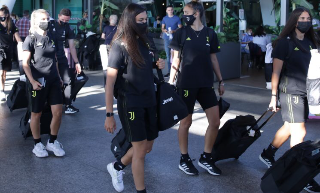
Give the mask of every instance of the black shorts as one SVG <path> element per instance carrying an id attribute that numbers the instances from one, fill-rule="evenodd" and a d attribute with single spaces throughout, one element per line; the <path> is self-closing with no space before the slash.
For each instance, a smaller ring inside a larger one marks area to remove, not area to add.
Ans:
<path id="1" fill-rule="evenodd" d="M 185 103 L 188 109 L 188 113 L 191 114 L 193 114 L 194 106 L 195 106 L 195 102 L 198 101 L 203 109 L 204 110 L 205 110 L 218 105 L 218 103 L 216 95 L 213 87 L 207 87 L 203 88 L 185 88 L 187 89 L 182 88 L 178 88 L 178 93 Z"/>
<path id="2" fill-rule="evenodd" d="M 145 140 L 151 141 L 157 138 L 158 136 L 158 129 L 156 113 L 156 106 L 152 107 L 137 107 L 127 108 L 125 98 L 119 96 L 117 102 L 118 113 L 119 115 L 122 126 L 126 134 L 127 140 L 130 142 L 137 142 Z"/>
<path id="3" fill-rule="evenodd" d="M 59 78 L 56 79 L 46 83 L 45 87 L 40 90 L 33 90 L 31 83 L 29 83 L 29 88 L 31 89 L 28 89 L 31 95 L 30 97 L 31 99 L 31 111 L 34 113 L 38 113 L 42 112 L 46 102 L 50 105 L 64 104 L 63 103 L 63 99 L 61 83 Z"/>
<path id="4" fill-rule="evenodd" d="M 284 122 L 293 123 L 301 123 L 305 122 L 308 117 L 309 111 L 307 97 L 305 96 L 290 94 L 289 94 L 281 92 L 280 93 L 281 114 Z"/>

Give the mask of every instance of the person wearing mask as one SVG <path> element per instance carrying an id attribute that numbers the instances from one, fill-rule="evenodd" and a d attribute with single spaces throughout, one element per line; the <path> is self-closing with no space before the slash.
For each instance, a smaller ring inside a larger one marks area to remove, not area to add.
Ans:
<path id="1" fill-rule="evenodd" d="M 269 169 L 275 162 L 274 156 L 277 150 L 290 138 L 290 147 L 292 147 L 302 142 L 303 142 L 306 132 L 305 122 L 308 115 L 308 106 L 306 86 L 306 82 L 309 65 L 311 58 L 310 50 L 316 48 L 317 44 L 311 22 L 312 18 L 309 10 L 303 7 L 301 7 L 294 10 L 291 14 L 284 28 L 278 38 L 274 43 L 274 48 L 272 54 L 273 62 L 272 85 L 271 100 L 269 105 L 275 113 L 280 108 L 276 106 L 278 100 L 277 96 L 280 96 L 281 111 L 282 119 L 284 123 L 282 127 L 277 131 L 273 140 L 269 146 L 265 149 L 264 149 L 259 158 Z M 320 186 L 313 180 L 304 188 L 309 192 L 320 192 Z M 291 52 L 288 59 L 287 57 L 290 51 Z M 291 46 L 293 50 L 288 50 Z"/>
<path id="2" fill-rule="evenodd" d="M 14 39 L 18 42 L 19 42 L 23 43 L 19 35 L 18 30 L 15 25 L 12 21 L 10 17 L 10 13 L 8 7 L 4 5 L 0 9 L 0 98 L 1 102 L 6 101 L 5 88 L 6 75 L 7 71 L 11 71 L 12 67 L 13 53 Z"/>
<path id="3" fill-rule="evenodd" d="M 161 28 L 161 24 L 162 22 L 160 16 L 157 16 L 156 19 L 156 21 L 154 21 L 153 26 L 153 28 L 157 29 L 155 28 Z"/>
<path id="4" fill-rule="evenodd" d="M 17 15 L 13 13 L 11 13 L 11 16 L 10 16 L 12 20 L 12 21 L 15 25 L 17 21 L 18 22 L 19 19 Z"/>
<path id="5" fill-rule="evenodd" d="M 28 86 L 30 87 L 31 109 L 31 120 L 30 125 L 35 144 L 32 152 L 36 155 L 34 156 L 42 158 L 48 156 L 48 151 L 52 151 L 57 157 L 61 157 L 65 155 L 65 152 L 62 147 L 61 143 L 57 141 L 57 137 L 61 122 L 63 97 L 61 92 L 62 86 L 62 81 L 58 71 L 58 66 L 56 58 L 56 49 L 60 49 L 56 45 L 56 38 L 52 33 L 48 32 L 50 19 L 47 11 L 43 9 L 34 10 L 31 16 L 31 27 L 30 31 L 31 35 L 27 36 L 23 44 L 23 68 L 28 79 Z M 45 147 L 41 141 L 40 130 L 40 120 L 42 112 L 46 102 L 51 106 L 52 116 L 52 120 L 50 126 L 50 138 Z"/>
<path id="6" fill-rule="evenodd" d="M 166 9 L 167 16 L 164 17 L 162 21 L 162 30 L 163 34 L 162 37 L 164 40 L 164 46 L 166 54 L 168 70 L 168 74 L 165 75 L 165 77 L 169 77 L 170 73 L 171 64 L 170 60 L 171 56 L 171 50 L 169 47 L 170 44 L 172 40 L 173 36 L 177 29 L 182 27 L 180 18 L 179 17 L 174 15 L 173 12 L 173 6 L 169 5 Z"/>
<path id="7" fill-rule="evenodd" d="M 58 48 L 57 53 L 57 57 L 59 68 L 59 72 L 63 80 L 64 84 L 67 85 L 64 91 L 65 105 L 65 114 L 73 114 L 79 112 L 79 109 L 75 108 L 72 104 L 72 99 L 70 98 L 72 89 L 72 84 L 73 86 L 76 73 L 81 74 L 81 67 L 77 55 L 74 43 L 75 33 L 70 29 L 69 22 L 71 15 L 71 10 L 63 8 L 58 15 L 58 20 L 52 22 L 50 27 L 50 31 L 54 33 L 57 37 L 57 44 Z M 69 48 L 73 60 L 75 64 L 75 69 L 69 67 L 68 61 L 65 53 L 64 48 Z"/>
<path id="8" fill-rule="evenodd" d="M 107 51 L 107 56 L 105 57 L 108 57 L 108 53 L 110 49 L 111 42 L 115 33 L 116 33 L 117 29 L 117 23 L 118 19 L 117 15 L 111 15 L 109 18 L 110 25 L 104 27 L 104 29 L 101 38 L 104 39 L 105 39 L 105 43 Z M 103 66 L 104 74 L 104 86 L 106 82 L 107 70 L 107 66 Z"/>
<path id="9" fill-rule="evenodd" d="M 257 44 L 261 50 L 256 56 L 256 65 L 258 69 L 261 69 L 263 67 L 266 51 L 267 50 L 266 45 L 269 43 L 268 40 L 266 33 L 264 32 L 264 28 L 261 26 L 259 26 L 256 30 L 254 34 L 253 40 L 252 40 L 254 44 Z"/>
<path id="10" fill-rule="evenodd" d="M 119 192 L 123 191 L 124 187 L 122 177 L 123 169 L 132 162 L 132 172 L 137 193 L 145 193 L 146 189 L 144 181 L 144 164 L 146 154 L 150 152 L 152 148 L 154 140 L 158 137 L 158 131 L 156 113 L 156 101 L 153 70 L 153 54 L 150 49 L 147 34 L 147 14 L 145 9 L 141 5 L 130 3 L 124 10 L 119 22 L 118 28 L 111 46 L 107 75 L 106 92 L 106 114 L 105 127 L 108 132 L 113 133 L 116 129 L 116 124 L 113 111 L 113 96 L 116 79 L 117 81 L 117 94 L 118 92 L 117 104 L 118 112 L 121 123 L 126 135 L 127 140 L 132 143 L 132 147 L 119 161 L 108 164 L 107 169 L 112 178 L 112 182 L 115 189 Z M 164 60 L 160 59 L 155 63 L 161 70 L 165 65 Z"/>
<path id="11" fill-rule="evenodd" d="M 19 33 L 22 40 L 23 42 L 25 39 L 29 34 L 30 27 L 29 10 L 25 10 L 23 13 L 23 18 L 20 19 L 16 24 L 17 28 L 19 29 Z"/>
<path id="12" fill-rule="evenodd" d="M 252 30 L 253 29 L 249 28 L 246 31 L 246 33 L 243 33 L 241 40 L 241 48 L 242 58 L 242 62 L 243 64 L 244 56 L 245 54 L 247 57 L 247 59 L 249 67 L 253 66 L 252 65 L 252 63 L 249 56 L 250 56 L 249 45 L 247 45 L 253 41 Z"/>
<path id="13" fill-rule="evenodd" d="M 188 154 L 188 139 L 189 129 L 192 123 L 192 116 L 196 100 L 198 101 L 205 112 L 209 123 L 205 136 L 205 141 L 204 150 L 199 159 L 198 165 L 213 175 L 221 175 L 221 170 L 215 164 L 212 158 L 211 152 L 217 136 L 220 123 L 219 110 L 217 98 L 214 89 L 214 73 L 219 81 L 219 85 L 218 89 L 220 96 L 224 94 L 224 85 L 220 70 L 219 64 L 216 53 L 220 51 L 220 48 L 217 36 L 213 29 L 206 27 L 202 24 L 201 19 L 204 13 L 204 9 L 199 0 L 193 0 L 187 3 L 183 10 L 184 14 L 183 19 L 187 26 L 182 28 L 177 31 L 170 45 L 171 48 L 174 49 L 174 56 L 170 76 L 169 83 L 173 84 L 177 72 L 180 68 L 176 85 L 179 94 L 187 106 L 189 115 L 180 122 L 178 133 L 180 150 L 181 154 L 179 168 L 180 170 L 189 175 L 198 175 L 199 173 Z M 182 62 L 180 61 L 179 54 L 182 49 Z M 183 49 L 179 46 L 183 44 Z"/>

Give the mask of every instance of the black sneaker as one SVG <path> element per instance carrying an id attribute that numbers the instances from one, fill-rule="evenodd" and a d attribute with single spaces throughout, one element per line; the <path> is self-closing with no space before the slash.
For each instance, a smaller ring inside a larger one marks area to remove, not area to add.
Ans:
<path id="1" fill-rule="evenodd" d="M 181 158 L 180 160 L 179 169 L 181 170 L 188 175 L 198 175 L 199 173 L 198 171 L 193 164 L 191 159 L 189 158 L 186 160 L 185 160 Z"/>
<path id="2" fill-rule="evenodd" d="M 275 162 L 274 156 L 268 156 L 266 153 L 265 148 L 259 157 L 260 160 L 266 165 L 267 165 L 268 168 L 270 168 Z"/>
<path id="3" fill-rule="evenodd" d="M 303 189 L 306 190 L 308 192 L 312 193 L 316 193 L 320 192 L 320 187 L 318 183 L 313 179 L 306 185 L 307 186 Z"/>
<path id="4" fill-rule="evenodd" d="M 198 160 L 198 165 L 209 172 L 212 175 L 221 175 L 222 171 L 216 166 L 212 158 L 213 157 L 208 158 L 207 159 L 203 153 L 200 157 L 199 162 Z"/>
<path id="5" fill-rule="evenodd" d="M 67 105 L 69 106 L 66 106 L 65 114 L 73 114 L 79 112 L 79 109 L 78 109 L 71 105 Z"/>

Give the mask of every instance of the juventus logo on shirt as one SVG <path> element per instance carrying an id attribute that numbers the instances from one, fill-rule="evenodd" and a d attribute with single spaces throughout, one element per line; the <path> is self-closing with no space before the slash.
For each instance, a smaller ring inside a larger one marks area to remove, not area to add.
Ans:
<path id="1" fill-rule="evenodd" d="M 184 97 L 188 97 L 188 90 L 184 90 Z"/>

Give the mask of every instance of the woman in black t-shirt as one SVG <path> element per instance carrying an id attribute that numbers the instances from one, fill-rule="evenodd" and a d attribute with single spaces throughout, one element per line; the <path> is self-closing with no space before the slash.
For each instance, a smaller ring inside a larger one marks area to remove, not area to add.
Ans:
<path id="1" fill-rule="evenodd" d="M 23 44 L 23 49 L 24 53 L 23 58 L 23 67 L 29 81 L 29 85 L 28 93 L 30 90 L 29 97 L 31 100 L 31 120 L 30 125 L 35 144 L 32 152 L 38 157 L 48 157 L 48 151 L 52 151 L 56 156 L 61 157 L 65 155 L 65 151 L 63 149 L 61 144 L 56 140 L 61 123 L 62 107 L 63 100 L 61 87 L 62 85 L 62 81 L 58 71 L 58 67 L 56 57 L 56 49 L 57 49 L 55 37 L 48 30 L 50 17 L 46 10 L 42 9 L 34 10 L 31 16 L 31 26 L 30 31 L 31 35 L 27 36 Z M 47 143 L 46 147 L 41 143 L 40 128 L 40 119 L 46 103 L 50 105 L 52 113 L 52 120 L 50 126 L 50 138 Z"/>
<path id="2" fill-rule="evenodd" d="M 116 128 L 116 123 L 113 114 L 113 94 L 115 88 L 118 95 L 117 102 L 118 113 L 128 141 L 132 143 L 132 148 L 122 157 L 120 161 L 108 164 L 107 169 L 112 178 L 112 182 L 115 189 L 120 192 L 124 189 L 122 177 L 124 167 L 132 162 L 132 170 L 135 186 L 138 192 L 146 192 L 144 181 L 144 167 L 145 155 L 151 151 L 154 141 L 158 136 L 158 132 L 156 114 L 156 102 L 154 81 L 153 68 L 153 56 L 149 48 L 149 44 L 146 33 L 147 29 L 147 17 L 146 10 L 138 4 L 131 3 L 124 10 L 119 23 L 118 28 L 113 40 L 109 56 L 107 75 L 106 92 L 106 114 L 105 127 L 108 132 L 113 133 Z M 160 69 L 164 67 L 164 60 L 160 59 L 157 64 Z"/>
<path id="3" fill-rule="evenodd" d="M 276 106 L 278 94 L 280 96 L 281 112 L 284 124 L 277 132 L 271 144 L 266 148 L 258 158 L 270 168 L 275 161 L 274 159 L 275 153 L 282 145 L 285 142 L 290 138 L 290 146 L 292 147 L 302 142 L 306 134 L 305 121 L 308 115 L 308 104 L 306 94 L 306 80 L 311 56 L 310 49 L 315 48 L 317 44 L 312 26 L 312 17 L 308 9 L 302 7 L 294 10 L 291 14 L 287 22 L 278 39 L 275 41 L 272 55 L 273 59 L 272 88 L 272 93 L 271 100 L 269 105 L 274 111 L 278 111 L 279 107 Z M 311 187 L 316 182 L 312 182 L 311 185 L 306 187 Z"/>
<path id="4" fill-rule="evenodd" d="M 6 99 L 4 91 L 5 88 L 6 72 L 11 70 L 12 66 L 13 52 L 13 36 L 17 41 L 18 42 L 22 42 L 22 41 L 19 35 L 18 30 L 12 21 L 8 8 L 9 7 L 3 6 L 0 10 L 0 99 L 1 101 L 5 101 Z"/>
<path id="5" fill-rule="evenodd" d="M 213 87 L 214 73 L 219 81 L 219 86 L 218 91 L 221 96 L 224 92 L 224 86 L 216 54 L 220 49 L 217 36 L 213 29 L 205 27 L 201 22 L 201 18 L 204 13 L 203 5 L 196 0 L 193 0 L 184 7 L 184 14 L 183 19 L 187 26 L 177 30 L 170 45 L 171 48 L 174 49 L 174 56 L 170 76 L 169 83 L 173 84 L 177 69 L 181 69 L 178 75 L 177 86 L 179 94 L 187 105 L 189 115 L 184 119 L 180 123 L 178 134 L 179 136 L 179 143 L 181 154 L 179 169 L 189 175 L 198 175 L 198 171 L 193 164 L 188 154 L 188 132 L 192 122 L 192 116 L 194 107 L 196 100 L 199 102 L 206 114 L 209 124 L 206 133 L 204 151 L 200 156 L 198 165 L 206 170 L 213 175 L 220 175 L 222 170 L 216 167 L 212 158 L 211 153 L 218 131 L 220 123 L 218 101 Z M 182 52 L 182 62 L 179 58 L 179 52 Z M 182 49 L 179 45 L 183 45 Z"/>

